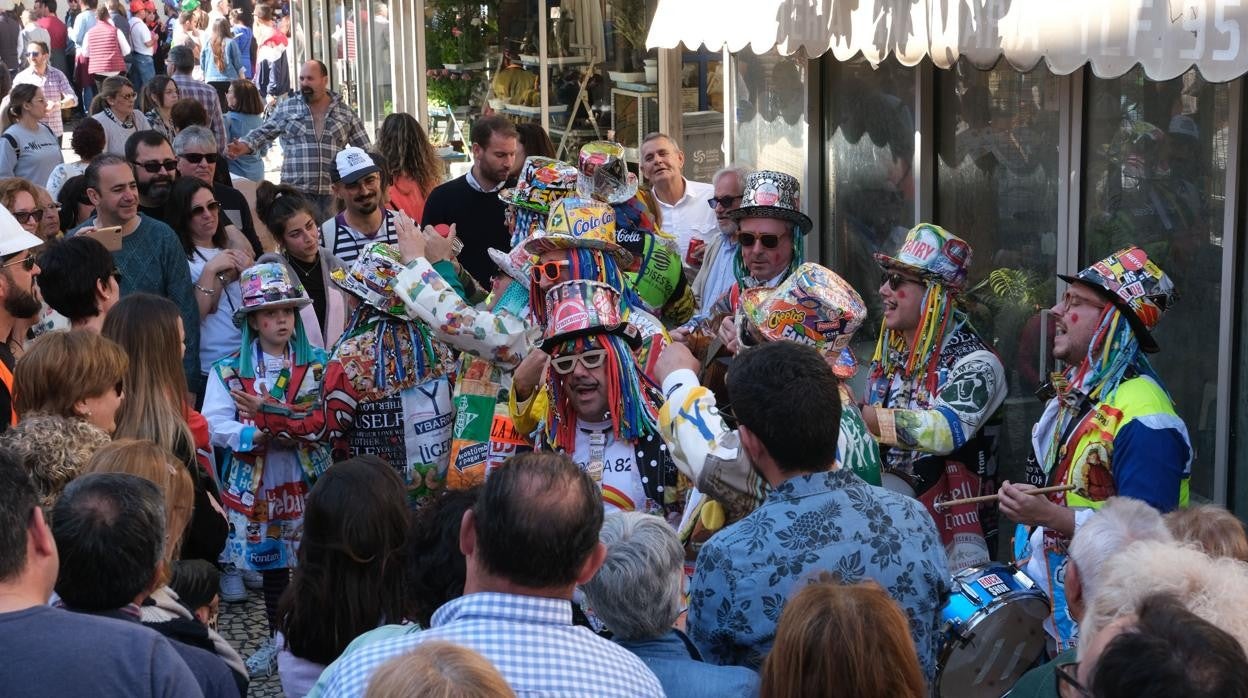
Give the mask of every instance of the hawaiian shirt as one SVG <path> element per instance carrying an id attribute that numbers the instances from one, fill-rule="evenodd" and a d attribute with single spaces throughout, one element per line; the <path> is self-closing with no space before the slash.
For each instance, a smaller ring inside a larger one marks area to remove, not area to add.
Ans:
<path id="1" fill-rule="evenodd" d="M 687 630 L 706 661 L 759 668 L 772 645 L 784 603 L 806 584 L 826 579 L 847 584 L 872 579 L 888 592 L 907 616 L 921 665 L 929 684 L 936 676 L 941 608 L 948 594 L 950 575 L 944 551 L 931 518 L 919 502 L 882 488 L 870 486 L 853 473 L 844 469 L 794 476 L 771 491 L 763 505 L 743 519 L 716 534 L 701 548 L 692 585 Z"/>

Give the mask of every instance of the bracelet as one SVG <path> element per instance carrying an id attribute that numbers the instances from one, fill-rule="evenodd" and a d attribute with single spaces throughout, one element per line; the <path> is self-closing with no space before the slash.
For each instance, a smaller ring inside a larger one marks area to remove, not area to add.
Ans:
<path id="1" fill-rule="evenodd" d="M 194 289 L 207 296 L 213 296 L 217 293 L 215 289 L 209 289 L 202 286 L 197 283 L 193 283 Z"/>

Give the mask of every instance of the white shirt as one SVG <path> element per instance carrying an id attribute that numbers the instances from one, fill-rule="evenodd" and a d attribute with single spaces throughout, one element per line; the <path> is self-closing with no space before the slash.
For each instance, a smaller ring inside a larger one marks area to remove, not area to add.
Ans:
<path id="1" fill-rule="evenodd" d="M 651 507 L 647 506 L 647 498 L 636 462 L 636 452 L 633 444 L 616 439 L 611 430 L 611 421 L 589 422 L 578 419 L 576 445 L 572 458 L 582 470 L 586 470 L 602 488 L 605 514 L 623 511 L 650 511 Z M 602 453 L 601 478 L 596 474 L 597 466 L 590 461 L 598 460 L 591 455 L 591 438 L 595 435 L 605 435 L 605 448 Z"/>
<path id="2" fill-rule="evenodd" d="M 215 311 L 201 319 L 200 332 L 200 360 L 201 372 L 210 374 L 213 363 L 239 349 L 241 341 L 241 330 L 233 322 L 233 314 L 242 304 L 241 287 L 236 279 L 218 291 L 218 304 Z M 206 264 L 223 251 L 219 249 L 198 247 L 194 256 L 188 262 L 190 276 L 193 282 L 197 282 Z"/>
<path id="3" fill-rule="evenodd" d="M 685 195 L 678 201 L 670 204 L 655 196 L 659 206 L 662 222 L 662 230 L 677 239 L 682 262 L 687 263 L 686 259 L 690 242 L 695 237 L 705 242 L 719 230 L 715 212 L 707 203 L 710 198 L 714 196 L 714 187 L 710 184 L 685 180 Z"/>
<path id="4" fill-rule="evenodd" d="M 151 39 L 151 33 L 147 26 L 140 20 L 136 17 L 131 17 L 129 21 L 130 36 L 129 37 L 133 52 L 142 55 L 153 56 L 155 47 L 146 45 Z"/>

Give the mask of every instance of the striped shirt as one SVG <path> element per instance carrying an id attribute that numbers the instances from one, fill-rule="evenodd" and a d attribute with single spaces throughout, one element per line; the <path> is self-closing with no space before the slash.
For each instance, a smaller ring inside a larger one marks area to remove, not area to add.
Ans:
<path id="1" fill-rule="evenodd" d="M 49 65 L 46 69 L 45 74 L 41 76 L 32 67 L 24 69 L 13 78 L 13 85 L 24 84 L 30 84 L 35 85 L 43 89 L 44 95 L 49 102 L 58 103 L 67 96 L 75 95 L 75 93 L 66 75 L 61 71 Z M 41 121 L 49 127 L 56 136 L 60 137 L 63 133 L 62 111 L 59 107 L 49 106 L 46 115 Z"/>
<path id="2" fill-rule="evenodd" d="M 280 177 L 281 183 L 291 185 L 310 195 L 328 195 L 332 193 L 330 169 L 338 152 L 350 145 L 368 149 L 370 142 L 362 121 L 336 94 L 330 93 L 331 102 L 318 133 L 310 107 L 301 95 L 294 95 L 281 102 L 264 124 L 240 140 L 256 152 L 280 135 L 283 151 L 283 160 Z"/>
<path id="3" fill-rule="evenodd" d="M 367 644 L 331 665 L 321 677 L 325 697 L 360 696 L 365 692 L 372 673 L 389 659 L 407 653 L 425 641 L 447 641 L 475 650 L 494 665 L 517 695 L 578 698 L 611 697 L 660 697 L 665 694 L 655 675 L 632 653 L 582 627 L 572 625 L 572 606 L 568 600 L 498 593 L 475 593 L 450 601 L 434 612 L 430 630 L 394 637 Z"/>
<path id="4" fill-rule="evenodd" d="M 382 209 L 384 217 L 383 222 L 379 229 L 368 235 L 354 229 L 346 222 L 345 213 L 340 213 L 322 223 L 322 245 L 345 265 L 349 265 L 357 259 L 365 246 L 373 242 L 383 242 L 397 246 L 396 212 L 388 209 Z"/>

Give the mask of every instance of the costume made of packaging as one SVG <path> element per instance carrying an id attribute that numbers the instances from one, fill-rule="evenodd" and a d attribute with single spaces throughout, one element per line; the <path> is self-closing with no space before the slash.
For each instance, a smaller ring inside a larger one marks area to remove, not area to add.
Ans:
<path id="1" fill-rule="evenodd" d="M 599 485 L 606 511 L 638 511 L 664 516 L 673 526 L 680 520 L 686 487 L 658 431 L 657 418 L 660 400 L 656 386 L 637 367 L 631 346 L 640 340 L 638 333 L 624 320 L 619 292 L 601 282 L 578 280 L 561 283 L 549 289 L 546 300 L 550 316 L 544 332 L 543 350 L 551 354 L 551 366 L 546 375 L 551 407 L 538 431 L 537 445 L 568 453 Z M 584 365 L 589 369 L 604 365 L 608 413 L 602 422 L 589 422 L 576 415 L 570 392 L 564 387 L 559 368 L 562 362 L 573 361 L 565 373 L 571 374 L 583 356 L 596 356 L 599 363 Z"/>
<path id="2" fill-rule="evenodd" d="M 1064 281 L 1086 284 L 1108 300 L 1084 361 L 1055 376 L 1051 386 L 1055 393 L 1032 431 L 1033 453 L 1027 464 L 1027 481 L 1037 486 L 1074 485 L 1074 490 L 1046 495 L 1055 503 L 1075 509 L 1076 530 L 1111 496 L 1126 496 L 1142 500 L 1163 513 L 1188 504 L 1191 464 L 1194 454 L 1187 429 L 1144 353 L 1158 350 L 1150 331 L 1177 298 L 1171 280 L 1138 246 L 1121 250 Z M 1070 538 L 1039 525 L 1030 529 L 1020 525 L 1015 535 L 1015 556 L 1026 572 L 1050 596 L 1053 612 L 1044 625 L 1060 650 L 1074 646 L 1079 632 L 1067 606 L 1064 584 Z"/>
<path id="3" fill-rule="evenodd" d="M 869 484 L 880 486 L 881 454 L 846 384 L 856 371 L 856 363 L 848 344 L 866 317 L 866 306 L 859 294 L 835 273 L 814 263 L 804 264 L 776 289 L 752 288 L 745 293 L 737 319 L 742 348 L 769 341 L 791 341 L 811 346 L 825 356 L 840 381 L 841 418 L 839 424 L 837 467 L 849 469 Z M 660 430 L 680 470 L 696 484 L 681 528 L 682 538 L 699 542 L 705 536 L 744 517 L 762 503 L 769 488 L 753 468 L 741 446 L 736 431 L 730 430 L 718 411 L 713 393 L 700 385 L 692 371 L 678 370 L 664 379 L 663 390 L 666 399 L 660 412 Z"/>
<path id="4" fill-rule="evenodd" d="M 258 263 L 241 274 L 242 304 L 233 318 L 242 328 L 242 348 L 215 363 L 208 377 L 203 412 L 210 425 L 213 446 L 228 450 L 220 469 L 221 500 L 231 527 L 223 557 L 240 568 L 252 570 L 294 568 L 302 530 L 305 498 L 314 482 L 332 463 L 328 450 L 320 444 L 270 441 L 257 445 L 254 440 L 260 429 L 239 419 L 230 391 L 237 390 L 298 409 L 314 406 L 325 371 L 325 351 L 312 346 L 297 310 L 312 303 L 300 286 L 294 285 L 284 263 Z M 255 332 L 245 320 L 249 314 L 272 308 L 291 308 L 295 311 L 294 334 L 280 357 L 263 352 Z"/>
<path id="5" fill-rule="evenodd" d="M 932 515 L 945 546 L 951 570 L 987 563 L 996 551 L 997 503 L 971 504 L 936 510 L 937 502 L 996 493 L 996 442 L 1001 423 L 999 411 L 1008 390 L 1003 364 L 991 346 L 978 335 L 955 300 L 964 287 L 972 250 L 965 241 L 932 224 L 921 224 L 911 229 L 896 258 L 877 253 L 876 258 L 885 271 L 899 270 L 921 278 L 926 285 L 919 325 L 908 348 L 902 334 L 882 326 L 869 377 L 867 403 L 875 405 L 885 474 L 907 482 Z"/>
<path id="6" fill-rule="evenodd" d="M 329 359 L 318 403 L 300 408 L 266 402 L 256 416 L 257 426 L 278 437 L 307 442 L 329 441 L 334 461 L 362 454 L 379 455 L 397 469 L 413 503 L 418 503 L 443 486 L 449 457 L 453 416 L 450 376 L 454 367 L 450 351 L 434 338 L 427 323 L 407 319 L 405 305 L 394 292 L 394 280 L 404 268 L 397 251 L 383 243 L 369 243 L 347 272 L 335 274 L 334 282 L 362 300 Z"/>

